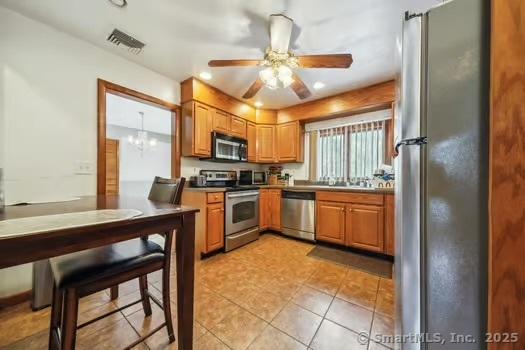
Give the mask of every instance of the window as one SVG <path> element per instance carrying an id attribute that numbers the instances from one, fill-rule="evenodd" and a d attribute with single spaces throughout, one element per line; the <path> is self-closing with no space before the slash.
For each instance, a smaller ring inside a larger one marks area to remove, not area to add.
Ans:
<path id="1" fill-rule="evenodd" d="M 387 145 L 386 139 L 390 126 L 390 113 L 385 115 L 386 111 L 382 111 L 381 118 L 377 118 L 377 113 L 371 115 L 367 114 L 367 118 L 346 117 L 327 122 L 314 123 L 307 128 L 310 147 L 310 179 L 316 181 L 327 181 L 331 179 L 343 182 L 355 182 L 364 178 L 372 177 L 375 170 L 386 162 Z"/>

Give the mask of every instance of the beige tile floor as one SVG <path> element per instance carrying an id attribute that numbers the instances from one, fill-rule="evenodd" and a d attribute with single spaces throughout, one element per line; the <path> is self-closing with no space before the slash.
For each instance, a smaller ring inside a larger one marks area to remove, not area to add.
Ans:
<path id="1" fill-rule="evenodd" d="M 387 335 L 394 333 L 394 281 L 307 256 L 313 245 L 266 233 L 256 242 L 226 254 L 219 254 L 196 264 L 195 318 L 194 333 L 195 349 L 311 349 L 316 350 L 333 349 L 390 349 L 390 344 L 382 345 L 366 339 L 365 344 L 358 343 L 357 333 L 364 332 L 374 340 L 378 334 Z M 145 319 L 140 303 L 80 330 L 77 337 L 77 349 L 120 349 L 162 323 L 164 318 L 161 310 L 152 303 L 153 315 Z M 49 309 L 31 313 L 27 303 L 0 311 L 0 349 L 47 349 Z M 110 302 L 109 291 L 103 291 L 81 300 L 79 323 L 139 298 L 138 282 L 131 281 L 120 286 L 120 298 Z M 156 333 L 137 349 L 177 349 L 176 343 L 168 344 L 165 330 Z M 160 274 L 156 273 L 149 277 L 150 289 L 160 296 Z M 175 292 L 172 292 L 172 308 L 175 316 Z M 175 291 L 176 278 L 172 278 L 172 290 Z"/>

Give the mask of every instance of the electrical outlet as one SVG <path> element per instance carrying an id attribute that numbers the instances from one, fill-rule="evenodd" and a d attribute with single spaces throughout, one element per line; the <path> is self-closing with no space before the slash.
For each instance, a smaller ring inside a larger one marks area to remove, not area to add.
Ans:
<path id="1" fill-rule="evenodd" d="M 93 174 L 94 169 L 93 168 L 93 163 L 89 161 L 76 161 L 75 164 L 75 174 L 80 175 L 88 175 Z"/>

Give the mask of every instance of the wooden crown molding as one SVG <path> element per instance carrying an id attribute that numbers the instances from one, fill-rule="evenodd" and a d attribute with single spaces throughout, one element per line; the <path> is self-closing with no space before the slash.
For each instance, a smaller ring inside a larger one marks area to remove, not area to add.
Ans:
<path id="1" fill-rule="evenodd" d="M 194 77 L 191 77 L 181 82 L 181 103 L 185 103 L 193 100 L 227 112 L 259 124 L 279 124 L 294 121 L 305 121 L 325 119 L 383 109 L 391 108 L 395 98 L 395 81 L 393 80 L 354 90 L 277 110 L 258 109 L 227 94 L 216 88 Z"/>

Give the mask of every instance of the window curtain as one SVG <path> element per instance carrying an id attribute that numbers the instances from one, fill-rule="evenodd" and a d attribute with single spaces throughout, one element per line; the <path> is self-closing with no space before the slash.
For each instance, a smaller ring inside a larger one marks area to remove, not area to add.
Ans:
<path id="1" fill-rule="evenodd" d="M 387 118 L 381 120 L 365 121 L 348 125 L 336 126 L 325 128 L 311 129 L 308 133 L 310 145 L 309 176 L 310 181 L 327 181 L 331 179 L 342 182 L 355 182 L 372 176 L 376 168 L 385 163 L 386 146 L 385 137 L 387 126 Z"/>

